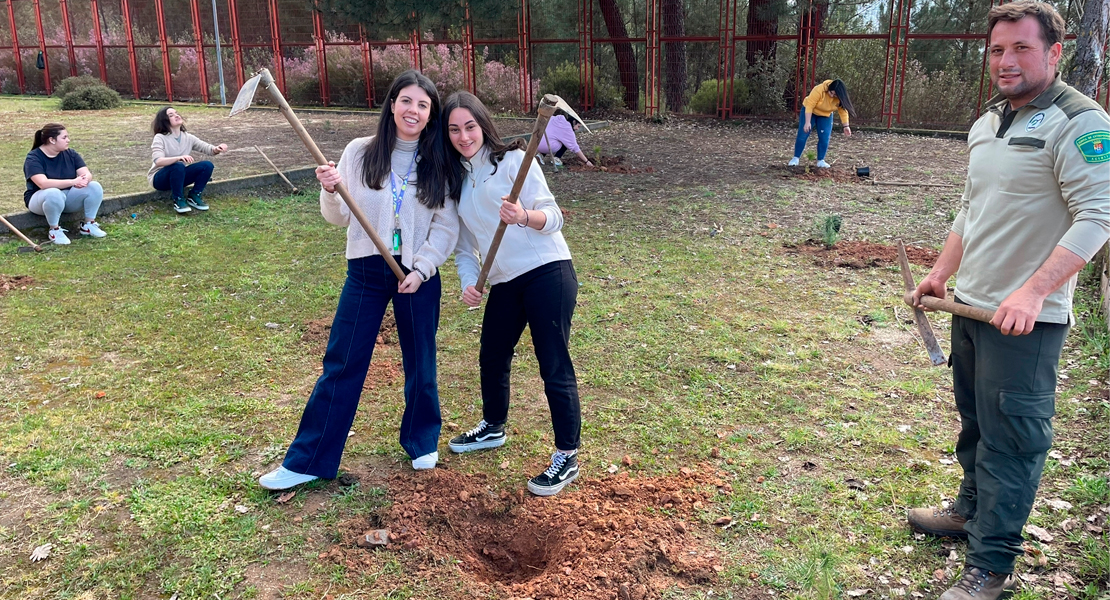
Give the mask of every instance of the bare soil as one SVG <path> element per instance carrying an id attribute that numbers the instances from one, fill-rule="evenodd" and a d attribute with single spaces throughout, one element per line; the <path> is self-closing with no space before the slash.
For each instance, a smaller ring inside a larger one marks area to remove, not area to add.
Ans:
<path id="1" fill-rule="evenodd" d="M 34 284 L 34 279 L 29 276 L 11 276 L 0 274 L 0 296 L 16 290 L 26 290 L 30 286 Z"/>
<path id="2" fill-rule="evenodd" d="M 691 521 L 723 483 L 709 467 L 687 468 L 671 476 L 634 478 L 623 472 L 614 476 L 578 480 L 556 497 L 538 498 L 523 492 L 496 491 L 484 474 L 462 474 L 442 467 L 430 472 L 393 474 L 384 482 L 394 503 L 379 513 L 351 520 L 340 526 L 342 541 L 321 554 L 321 558 L 353 570 L 375 569 L 390 558 L 381 553 L 412 551 L 420 557 L 420 570 L 443 570 L 444 556 L 457 559 L 455 578 L 461 578 L 465 589 L 511 598 L 645 599 L 659 598 L 665 589 L 713 582 L 723 568 L 721 556 L 704 541 Z M 390 545 L 378 550 L 359 548 L 356 541 L 379 527 L 390 529 Z M 445 589 L 439 597 L 464 597 Z"/>
<path id="3" fill-rule="evenodd" d="M 817 240 L 809 239 L 802 245 L 789 244 L 784 245 L 786 254 L 804 254 L 812 256 L 816 265 L 827 267 L 845 267 L 857 269 L 898 265 L 898 254 L 896 246 L 862 241 L 841 241 L 830 247 Z M 933 249 L 914 246 L 906 246 L 907 257 L 910 263 L 932 268 L 940 252 Z"/>

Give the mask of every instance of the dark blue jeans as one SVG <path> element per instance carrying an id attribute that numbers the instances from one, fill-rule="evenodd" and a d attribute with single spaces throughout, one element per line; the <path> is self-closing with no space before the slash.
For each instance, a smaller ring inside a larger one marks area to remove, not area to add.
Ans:
<path id="1" fill-rule="evenodd" d="M 817 156 L 818 160 L 824 160 L 829 144 L 833 121 L 832 115 L 822 117 L 815 114 L 812 115 L 813 125 L 813 129 L 818 133 L 818 141 Z M 800 158 L 805 148 L 809 135 L 804 129 L 804 125 L 806 121 L 805 110 L 799 112 L 799 125 L 794 150 L 794 157 Z"/>
<path id="2" fill-rule="evenodd" d="M 282 464 L 291 471 L 331 479 L 337 475 L 341 457 L 354 418 L 386 307 L 392 300 L 403 360 L 405 409 L 400 428 L 400 444 L 412 459 L 437 451 L 441 427 L 441 418 L 436 376 L 436 337 L 440 313 L 441 281 L 438 274 L 425 281 L 414 294 L 397 293 L 398 280 L 380 255 L 348 260 L 348 275 L 340 297 L 323 362 L 323 370 L 307 403 L 295 438 Z"/>
<path id="3" fill-rule="evenodd" d="M 164 191 L 169 190 L 173 198 L 185 198 L 184 186 L 193 185 L 192 192 L 197 193 L 203 192 L 204 188 L 211 178 L 214 167 L 210 161 L 200 161 L 187 165 L 177 162 L 167 166 L 155 173 L 153 180 L 153 185 L 155 189 Z"/>

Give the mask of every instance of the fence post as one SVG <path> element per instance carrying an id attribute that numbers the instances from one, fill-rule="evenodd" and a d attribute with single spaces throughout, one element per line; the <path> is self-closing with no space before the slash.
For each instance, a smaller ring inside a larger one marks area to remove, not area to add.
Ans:
<path id="1" fill-rule="evenodd" d="M 227 0 L 228 2 L 231 31 L 233 54 L 235 61 L 235 72 L 237 84 L 237 89 L 241 89 L 245 81 L 244 70 L 244 65 L 238 19 L 238 14 L 236 0 Z"/>
<path id="2" fill-rule="evenodd" d="M 889 21 L 888 39 L 884 72 L 883 96 L 881 117 L 885 117 L 886 127 L 891 128 L 895 122 L 900 121 L 900 117 L 904 85 L 906 56 L 908 52 L 908 34 L 911 0 L 892 0 Z"/>
<path id="3" fill-rule="evenodd" d="M 367 100 L 367 104 L 368 108 L 373 108 L 375 99 L 374 94 L 373 60 L 370 46 L 365 34 L 365 30 L 362 24 L 359 24 L 359 32 L 360 48 L 363 60 L 364 79 L 366 88 Z"/>
<path id="4" fill-rule="evenodd" d="M 199 84 L 202 102 L 208 105 L 209 101 L 209 95 L 206 70 L 206 61 L 204 56 L 203 41 L 203 37 L 200 23 L 199 0 L 190 0 L 190 6 L 192 17 L 194 41 L 197 55 L 197 60 Z"/>
<path id="5" fill-rule="evenodd" d="M 320 87 L 320 95 L 323 106 L 327 107 L 330 102 L 330 87 L 328 81 L 325 38 L 326 34 L 322 20 L 322 16 L 318 7 L 314 5 L 313 12 L 314 40 L 317 57 L 318 79 Z"/>
<path id="6" fill-rule="evenodd" d="M 284 64 L 281 46 L 282 42 L 280 26 L 278 0 L 269 0 L 268 4 L 269 6 L 271 33 L 271 39 L 273 51 L 274 73 L 278 88 L 283 94 L 287 94 L 287 90 L 284 75 Z"/>
<path id="7" fill-rule="evenodd" d="M 158 23 L 158 28 L 160 48 L 162 55 L 163 73 L 167 98 L 167 102 L 173 103 L 172 71 L 170 66 L 168 42 L 165 25 L 163 0 L 155 0 L 156 16 Z"/>
<path id="8" fill-rule="evenodd" d="M 134 41 L 131 24 L 129 0 L 121 0 L 121 5 L 124 29 L 126 36 L 133 93 L 135 99 L 140 99 L 140 90 Z"/>
<path id="9" fill-rule="evenodd" d="M 76 58 L 74 48 L 70 20 L 68 12 L 67 0 L 59 0 L 67 51 L 70 67 L 70 76 L 77 76 Z"/>
<path id="10" fill-rule="evenodd" d="M 592 0 L 579 0 L 579 58 L 580 80 L 582 91 L 581 103 L 584 111 L 590 110 L 593 106 L 595 101 L 594 91 L 593 62 L 593 50 L 592 27 L 593 23 L 592 8 Z"/>
<path id="11" fill-rule="evenodd" d="M 473 94 L 477 95 L 476 82 L 476 63 L 474 43 L 473 26 L 469 4 L 468 2 L 465 8 L 465 15 L 462 34 L 463 36 L 463 53 L 464 75 L 465 84 L 467 91 Z"/>
<path id="12" fill-rule="evenodd" d="M 529 0 L 521 0 L 520 11 L 518 15 L 518 44 L 520 96 L 521 100 L 521 110 L 527 113 L 533 109 L 532 101 L 533 97 L 533 92 L 531 84 L 530 65 L 531 61 L 530 46 L 531 45 Z"/>
<path id="13" fill-rule="evenodd" d="M 99 72 L 101 80 L 107 84 L 108 80 L 105 55 L 104 52 L 104 46 L 98 7 L 97 0 L 90 0 L 90 5 L 92 16 L 94 37 L 96 48 Z"/>
<path id="14" fill-rule="evenodd" d="M 731 0 L 720 0 L 718 80 L 718 105 L 717 116 L 722 119 L 726 119 L 732 116 L 733 85 L 735 66 L 735 3 Z"/>
<path id="15" fill-rule="evenodd" d="M 33 0 L 33 4 L 39 41 L 39 49 L 43 56 L 44 70 L 44 83 L 46 94 L 49 95 L 52 93 L 52 85 L 49 62 L 44 36 L 44 30 L 42 22 L 39 0 Z"/>
<path id="16" fill-rule="evenodd" d="M 22 66 L 21 53 L 16 26 L 12 0 L 7 0 L 7 6 L 12 38 L 12 47 L 14 56 L 14 60 L 20 94 L 26 94 L 26 84 Z"/>
<path id="17" fill-rule="evenodd" d="M 653 117 L 659 114 L 658 91 L 659 87 L 658 76 L 658 70 L 660 50 L 660 0 L 647 0 L 645 31 L 646 42 L 645 47 L 645 116 Z"/>

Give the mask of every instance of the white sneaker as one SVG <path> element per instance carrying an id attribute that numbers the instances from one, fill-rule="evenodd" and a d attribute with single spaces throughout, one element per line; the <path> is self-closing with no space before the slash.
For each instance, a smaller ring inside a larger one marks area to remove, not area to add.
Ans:
<path id="1" fill-rule="evenodd" d="M 799 163 L 799 158 L 797 157 L 792 157 L 788 163 L 788 166 L 797 166 Z"/>
<path id="2" fill-rule="evenodd" d="M 282 466 L 260 477 L 259 482 L 260 486 L 269 490 L 283 490 L 318 479 L 317 476 L 296 473 L 287 469 Z"/>
<path id="3" fill-rule="evenodd" d="M 563 163 L 560 158 L 556 157 L 553 157 L 552 160 L 554 166 L 563 166 Z"/>
<path id="4" fill-rule="evenodd" d="M 438 461 L 438 451 L 433 452 L 419 457 L 412 460 L 412 466 L 414 470 L 426 470 L 435 468 Z"/>
<path id="5" fill-rule="evenodd" d="M 50 241 L 56 245 L 69 245 L 71 242 L 66 233 L 67 230 L 60 228 L 55 229 L 50 229 L 49 236 Z"/>
<path id="6" fill-rule="evenodd" d="M 830 164 L 823 160 L 819 160 L 816 164 L 817 169 L 818 168 L 831 168 Z"/>
<path id="7" fill-rule="evenodd" d="M 546 164 L 542 154 L 537 154 L 536 158 L 541 166 Z"/>
<path id="8" fill-rule="evenodd" d="M 90 236 L 94 238 L 102 238 L 108 235 L 101 229 L 96 221 L 90 222 L 84 223 L 79 230 L 79 234 Z"/>

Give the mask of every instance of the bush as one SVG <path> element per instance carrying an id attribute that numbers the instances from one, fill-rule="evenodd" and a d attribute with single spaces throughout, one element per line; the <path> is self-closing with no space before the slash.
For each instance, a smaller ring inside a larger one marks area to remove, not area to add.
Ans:
<path id="1" fill-rule="evenodd" d="M 568 61 L 548 70 L 542 79 L 541 94 L 554 94 L 560 96 L 576 109 L 581 108 L 582 90 L 579 66 Z M 624 108 L 623 92 L 619 87 L 607 82 L 600 82 L 595 78 L 594 84 L 595 100 L 595 107 L 601 109 L 609 109 Z"/>
<path id="2" fill-rule="evenodd" d="M 716 114 L 718 106 L 718 93 L 720 82 L 715 79 L 706 79 L 690 100 L 688 105 L 691 112 L 698 114 Z M 747 102 L 749 94 L 748 82 L 743 79 L 733 78 L 732 98 L 734 109 L 744 106 Z"/>
<path id="3" fill-rule="evenodd" d="M 80 76 L 67 78 L 58 83 L 54 90 L 53 94 L 55 97 L 62 98 L 80 88 L 90 86 L 104 86 L 105 84 L 97 77 L 90 75 L 82 75 Z"/>
<path id="4" fill-rule="evenodd" d="M 842 224 L 842 219 L 840 215 L 827 215 L 817 221 L 817 228 L 821 241 L 829 248 L 834 247 L 840 237 L 840 232 Z"/>
<path id="5" fill-rule="evenodd" d="M 81 87 L 65 95 L 61 102 L 61 110 L 97 110 L 117 108 L 123 105 L 119 93 L 102 84 L 98 86 L 87 86 Z"/>

